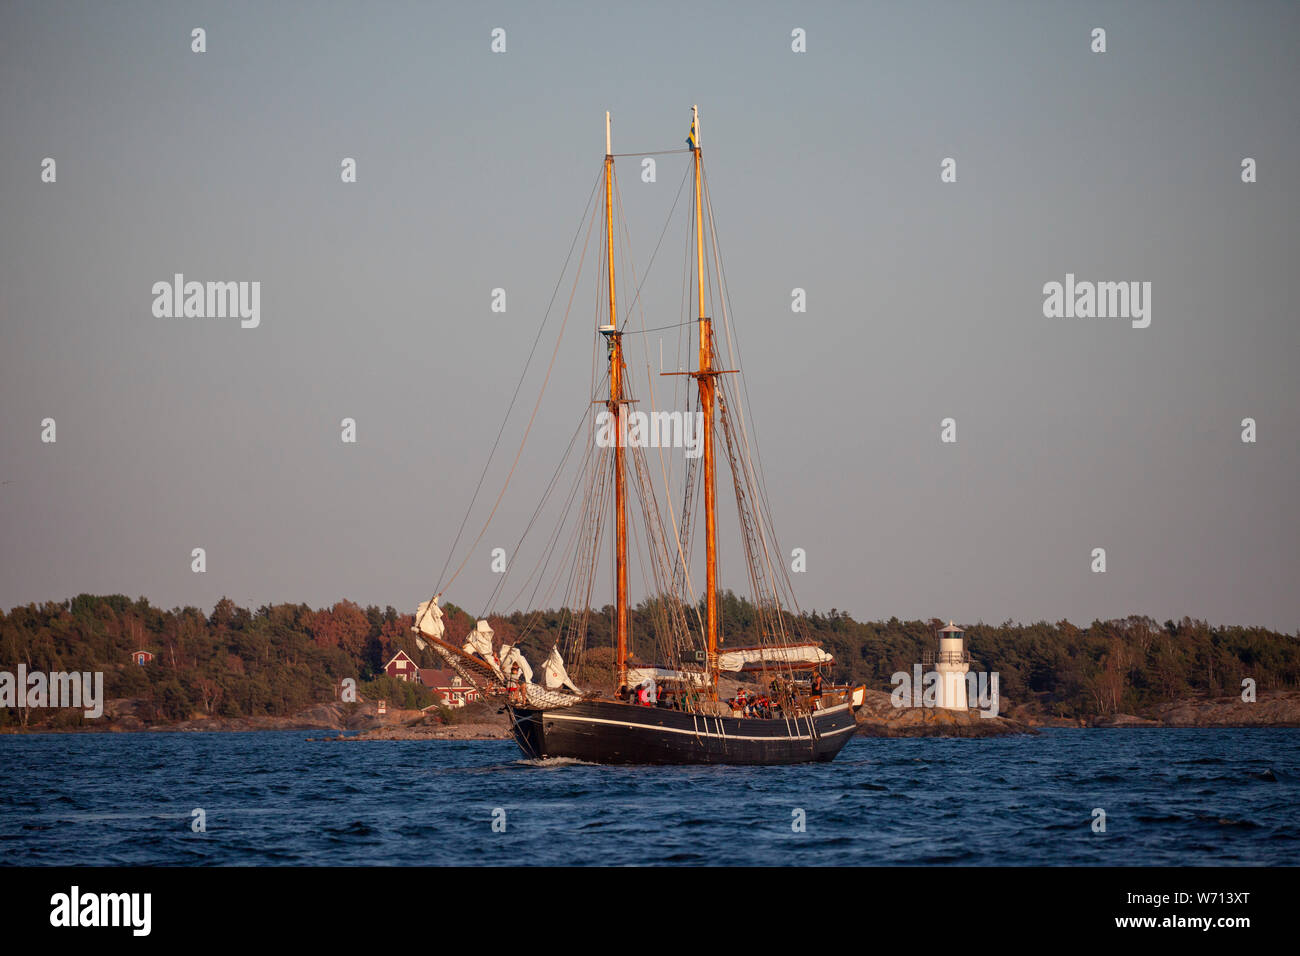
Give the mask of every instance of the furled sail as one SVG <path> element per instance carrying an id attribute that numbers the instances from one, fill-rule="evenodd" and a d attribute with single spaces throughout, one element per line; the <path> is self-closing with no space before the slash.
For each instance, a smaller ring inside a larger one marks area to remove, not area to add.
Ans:
<path id="1" fill-rule="evenodd" d="M 533 670 L 520 650 L 515 645 L 503 644 L 499 650 L 500 670 L 504 676 L 510 675 L 512 667 L 515 663 L 519 664 L 520 670 L 525 682 L 530 684 L 533 680 Z"/>
<path id="2" fill-rule="evenodd" d="M 465 653 L 477 656 L 492 666 L 499 677 L 501 673 L 499 662 L 495 658 L 493 647 L 494 632 L 486 620 L 478 620 L 475 629 L 469 632 L 463 649 Z"/>
<path id="3" fill-rule="evenodd" d="M 427 650 L 428 644 L 419 635 L 423 634 L 440 640 L 446 630 L 442 620 L 444 613 L 438 605 L 441 595 L 437 595 L 432 600 L 419 603 L 415 617 L 415 625 L 412 629 L 416 634 L 417 644 L 421 650 Z"/>
<path id="4" fill-rule="evenodd" d="M 558 646 L 553 646 L 552 650 L 542 667 L 542 684 L 548 690 L 557 690 L 561 688 L 567 688 L 576 694 L 580 692 L 567 673 L 563 659 L 558 650 Z"/>
<path id="5" fill-rule="evenodd" d="M 722 671 L 734 672 L 761 669 L 765 666 L 788 666 L 800 668 L 812 667 L 832 663 L 834 657 L 813 643 L 801 643 L 782 646 L 736 648 L 719 653 L 719 666 Z"/>
<path id="6" fill-rule="evenodd" d="M 533 682 L 534 672 L 526 658 L 516 645 L 503 644 L 498 652 L 493 649 L 494 632 L 486 620 L 477 621 L 475 628 L 467 634 L 462 648 L 442 639 L 445 628 L 442 611 L 437 605 L 440 595 L 431 601 L 420 604 L 415 617 L 416 626 L 412 628 L 422 649 L 430 649 L 460 676 L 468 684 L 488 693 L 501 693 L 508 682 L 511 669 L 517 662 L 523 682 L 515 691 L 522 693 L 529 705 L 541 708 L 568 707 L 583 700 L 581 693 L 571 681 L 557 652 L 553 651 L 558 667 L 559 682 L 545 687 Z M 545 675 L 549 682 L 553 670 L 548 659 Z M 421 639 L 421 633 L 430 639 L 426 642 Z"/>
<path id="7" fill-rule="evenodd" d="M 680 681 L 703 685 L 707 680 L 707 675 L 701 671 L 687 671 L 661 667 L 646 666 L 629 668 L 627 672 L 629 685 L 634 687 L 642 682 L 649 681 L 656 683 L 664 681 Z"/>

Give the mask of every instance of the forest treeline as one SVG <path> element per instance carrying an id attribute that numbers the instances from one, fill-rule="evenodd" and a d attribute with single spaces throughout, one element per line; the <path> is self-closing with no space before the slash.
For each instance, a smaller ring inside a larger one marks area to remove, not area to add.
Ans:
<path id="1" fill-rule="evenodd" d="M 383 677 L 383 664 L 403 649 L 422 667 L 446 666 L 429 650 L 420 650 L 411 631 L 412 614 L 342 601 L 324 610 L 286 603 L 249 610 L 223 598 L 209 615 L 194 607 L 166 610 L 120 595 L 80 597 L 0 611 L 0 670 L 103 672 L 105 699 L 136 698 L 150 702 L 157 720 L 179 720 L 197 716 L 288 716 L 318 703 L 336 700 L 341 678 L 356 678 L 363 698 L 385 697 L 398 706 L 417 707 L 434 702 L 429 689 Z M 974 669 L 999 672 L 1001 695 L 1012 704 L 1044 716 L 1087 717 L 1119 712 L 1139 713 L 1152 705 L 1177 699 L 1240 694 L 1243 678 L 1254 678 L 1260 692 L 1300 688 L 1300 637 L 1259 628 L 1217 627 L 1186 618 L 1161 624 L 1144 616 L 1077 626 L 1069 622 L 969 626 L 966 637 Z M 935 643 L 935 621 L 859 621 L 836 609 L 803 613 L 798 627 L 835 656 L 834 678 L 888 691 L 892 673 L 910 670 Z M 489 617 L 499 639 L 519 644 L 536 667 L 560 638 L 568 612 L 551 610 Z M 581 683 L 606 683 L 611 672 L 611 608 L 591 615 L 585 666 L 573 674 Z M 751 644 L 758 611 L 749 601 L 728 592 L 720 596 L 720 625 L 725 645 Z M 66 726 L 83 722 L 79 710 L 21 714 L 18 708 L 0 708 L 0 727 L 28 721 Z M 447 604 L 448 639 L 458 643 L 475 622 L 466 612 Z M 653 632 L 653 612 L 644 604 L 630 614 L 633 637 Z M 145 666 L 134 664 L 131 654 L 142 649 L 156 656 Z"/>

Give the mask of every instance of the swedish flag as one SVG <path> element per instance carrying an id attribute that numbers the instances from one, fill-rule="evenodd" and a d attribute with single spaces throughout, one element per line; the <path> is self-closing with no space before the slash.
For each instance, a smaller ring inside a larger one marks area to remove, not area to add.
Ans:
<path id="1" fill-rule="evenodd" d="M 693 119 L 690 131 L 686 141 L 688 147 L 693 150 L 697 148 L 697 139 L 696 120 Z"/>

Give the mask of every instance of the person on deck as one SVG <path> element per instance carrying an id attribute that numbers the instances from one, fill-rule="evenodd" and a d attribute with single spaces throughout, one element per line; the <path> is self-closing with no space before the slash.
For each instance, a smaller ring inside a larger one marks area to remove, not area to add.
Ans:
<path id="1" fill-rule="evenodd" d="M 527 701 L 527 695 L 519 664 L 516 661 L 511 668 L 509 684 L 509 694 L 513 701 L 519 704 L 525 704 Z"/>
<path id="2" fill-rule="evenodd" d="M 823 691 L 823 685 L 821 671 L 815 671 L 812 680 L 810 691 L 810 703 L 812 711 L 820 709 L 820 703 Z"/>

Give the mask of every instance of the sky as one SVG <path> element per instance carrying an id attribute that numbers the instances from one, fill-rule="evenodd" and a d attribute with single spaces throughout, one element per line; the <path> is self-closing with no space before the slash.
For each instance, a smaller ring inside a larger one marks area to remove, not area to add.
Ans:
<path id="1" fill-rule="evenodd" d="M 604 156 L 604 111 L 612 111 L 615 153 L 680 148 L 696 104 L 733 321 L 782 554 L 804 548 L 807 570 L 792 576 L 800 606 L 875 618 L 1092 622 L 1131 614 L 1300 630 L 1300 522 L 1295 505 L 1300 446 L 1294 277 L 1300 258 L 1299 6 L 1287 3 L 273 3 L 5 2 L 0 18 L 0 608 L 97 592 L 143 596 L 164 607 L 351 600 L 409 611 L 433 593 L 535 338 L 539 343 L 452 567 L 467 559 L 446 600 L 478 612 L 496 586 L 491 549 L 513 549 L 590 399 L 596 285 L 589 260 L 561 337 L 567 284 L 546 313 Z M 642 182 L 638 155 L 617 161 L 637 275 L 649 265 L 689 158 L 660 155 L 655 183 Z M 153 285 L 179 273 L 188 280 L 260 282 L 260 320 L 155 316 Z M 1045 284 L 1077 281 L 1150 283 L 1150 321 L 1044 315 Z M 681 322 L 685 223 L 680 208 L 638 300 L 647 329 Z M 509 467 L 554 347 L 557 360 L 510 486 L 481 541 L 468 552 Z M 721 584 L 745 591 L 734 520 L 722 518 Z M 356 183 L 341 182 L 343 158 L 356 159 Z M 635 338 L 658 360 L 658 332 Z M 791 311 L 793 289 L 806 290 L 807 312 Z M 356 442 L 341 441 L 342 419 L 356 420 Z M 206 52 L 191 51 L 193 28 L 206 30 Z M 506 312 L 491 311 L 495 288 L 506 289 Z M 1244 158 L 1255 159 L 1256 182 L 1241 181 Z"/>

